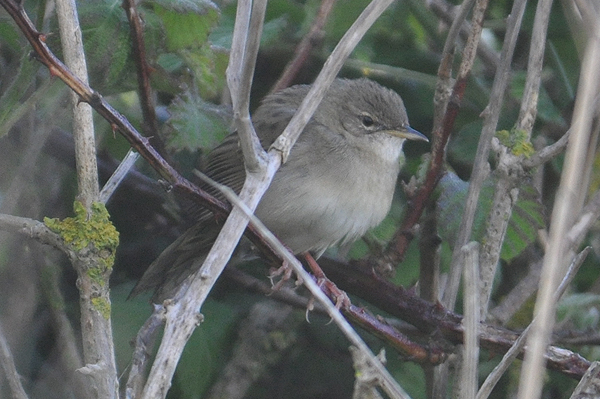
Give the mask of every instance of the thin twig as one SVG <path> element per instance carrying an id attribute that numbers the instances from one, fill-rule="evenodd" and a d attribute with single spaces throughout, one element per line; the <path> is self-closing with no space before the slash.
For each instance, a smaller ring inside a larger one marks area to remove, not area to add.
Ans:
<path id="1" fill-rule="evenodd" d="M 103 187 L 99 195 L 99 202 L 106 204 L 112 195 L 126 177 L 135 163 L 139 157 L 139 153 L 138 153 L 131 148 L 126 155 L 117 168 Z"/>
<path id="2" fill-rule="evenodd" d="M 433 0 L 426 3 L 429 8 L 440 18 L 440 20 L 449 25 L 452 25 L 456 19 L 456 13 L 452 11 L 457 7 L 443 0 Z M 480 43 L 477 50 L 478 55 L 491 71 L 493 71 L 500 65 L 500 57 L 485 43 Z M 463 19 L 459 32 L 461 39 L 467 41 L 470 30 L 469 23 Z"/>
<path id="3" fill-rule="evenodd" d="M 559 140 L 554 143 L 543 148 L 538 151 L 529 158 L 523 160 L 523 168 L 528 169 L 532 169 L 540 166 L 554 158 L 559 155 L 563 153 L 567 145 L 570 134 L 570 129 L 564 134 L 563 134 Z"/>
<path id="4" fill-rule="evenodd" d="M 227 80 L 231 87 L 231 92 L 238 94 L 232 96 L 235 123 L 244 157 L 245 166 L 249 174 L 262 172 L 266 169 L 265 165 L 267 161 L 265 152 L 262 147 L 250 119 L 249 109 L 250 105 L 250 94 L 258 51 L 266 9 L 266 1 L 259 0 L 252 1 L 242 2 L 252 4 L 250 18 L 245 36 L 238 37 L 239 40 L 245 39 L 245 46 L 240 58 L 230 58 L 230 64 L 237 63 L 241 65 L 227 69 Z M 249 6 L 243 5 L 239 7 L 246 11 Z M 232 73 L 241 73 L 233 77 Z"/>
<path id="5" fill-rule="evenodd" d="M 159 328 L 165 322 L 165 311 L 163 307 L 155 304 L 153 313 L 146 321 L 137 334 L 135 340 L 134 350 L 132 356 L 131 368 L 126 385 L 126 389 L 125 394 L 128 399 L 138 398 L 141 393 L 146 382 L 146 369 Z"/>

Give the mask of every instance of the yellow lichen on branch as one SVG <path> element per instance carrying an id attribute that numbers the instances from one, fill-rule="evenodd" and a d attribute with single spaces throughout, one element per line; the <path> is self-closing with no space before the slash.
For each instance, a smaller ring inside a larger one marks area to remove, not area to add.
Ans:
<path id="1" fill-rule="evenodd" d="M 496 136 L 502 145 L 506 146 L 510 150 L 513 155 L 519 156 L 521 155 L 527 158 L 529 158 L 535 151 L 530 141 L 526 131 L 518 129 L 511 129 L 510 131 L 506 130 L 497 131 Z"/>
<path id="2" fill-rule="evenodd" d="M 87 212 L 82 203 L 75 201 L 74 206 L 75 216 L 66 218 L 63 220 L 52 218 L 45 218 L 44 222 L 47 227 L 61 236 L 66 244 L 70 246 L 72 250 L 79 252 L 87 248 L 94 250 L 98 256 L 103 270 L 99 270 L 89 269 L 88 273 L 92 279 L 98 281 L 105 272 L 111 270 L 114 263 L 115 254 L 119 241 L 119 234 L 110 220 L 109 214 L 103 203 L 96 203 L 92 204 L 92 211 L 89 217 Z"/>

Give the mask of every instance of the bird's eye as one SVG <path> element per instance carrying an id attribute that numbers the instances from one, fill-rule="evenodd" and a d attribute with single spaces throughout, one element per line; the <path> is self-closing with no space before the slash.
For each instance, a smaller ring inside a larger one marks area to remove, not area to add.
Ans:
<path id="1" fill-rule="evenodd" d="M 374 125 L 374 121 L 371 117 L 367 115 L 363 115 L 361 120 L 364 127 L 369 128 L 373 126 Z"/>

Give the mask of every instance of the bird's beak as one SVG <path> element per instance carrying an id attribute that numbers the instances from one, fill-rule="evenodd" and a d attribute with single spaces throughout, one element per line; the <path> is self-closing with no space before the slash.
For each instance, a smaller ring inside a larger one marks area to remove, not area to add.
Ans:
<path id="1" fill-rule="evenodd" d="M 421 133 L 414 129 L 408 126 L 407 126 L 397 130 L 386 130 L 386 133 L 397 137 L 406 139 L 410 140 L 429 141 L 427 137 Z"/>

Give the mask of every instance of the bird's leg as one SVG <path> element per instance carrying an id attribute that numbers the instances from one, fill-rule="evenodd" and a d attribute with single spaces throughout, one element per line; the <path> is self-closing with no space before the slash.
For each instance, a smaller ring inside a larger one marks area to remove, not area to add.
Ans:
<path id="1" fill-rule="evenodd" d="M 314 258 L 309 252 L 305 252 L 303 255 L 316 280 L 317 284 L 335 303 L 337 309 L 350 307 L 351 303 L 350 300 L 346 293 L 338 288 L 332 281 L 328 279 Z"/>

